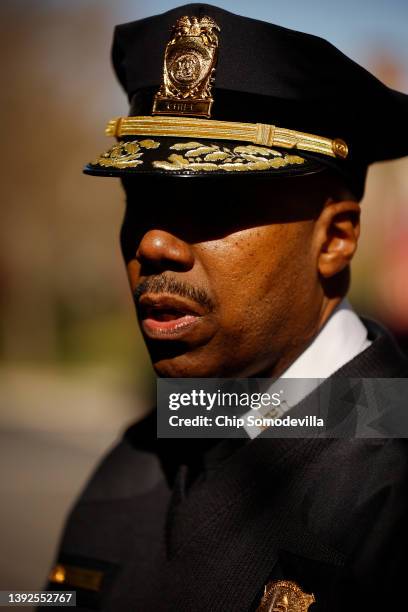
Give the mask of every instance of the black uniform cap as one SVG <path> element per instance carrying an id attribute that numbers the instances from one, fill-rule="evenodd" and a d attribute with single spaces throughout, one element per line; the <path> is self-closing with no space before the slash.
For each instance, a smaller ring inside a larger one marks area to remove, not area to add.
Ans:
<path id="1" fill-rule="evenodd" d="M 210 119 L 226 121 L 269 124 L 331 139 L 342 139 L 349 145 L 346 159 L 296 149 L 296 156 L 304 159 L 304 163 L 288 163 L 260 170 L 258 165 L 255 174 L 286 174 L 315 172 L 327 165 L 338 172 L 358 197 L 362 196 L 367 166 L 374 162 L 408 155 L 408 131 L 407 126 L 408 96 L 389 88 L 322 38 L 284 28 L 257 20 L 239 16 L 211 5 L 189 4 L 155 16 L 116 27 L 112 51 L 114 69 L 130 101 L 130 116 L 151 115 L 154 96 L 162 83 L 164 51 L 174 25 L 181 16 L 211 17 L 220 27 L 218 57 L 212 96 L 214 100 Z M 91 174 L 116 175 L 145 173 L 200 176 L 228 173 L 221 167 L 216 171 L 181 169 L 175 171 L 153 166 L 154 160 L 166 158 L 180 138 L 173 139 L 153 138 L 157 146 L 144 149 L 144 162 L 134 167 L 111 167 L 94 162 L 84 170 Z M 205 141 L 211 146 L 232 152 L 237 143 Z M 283 156 L 289 152 L 274 146 Z"/>

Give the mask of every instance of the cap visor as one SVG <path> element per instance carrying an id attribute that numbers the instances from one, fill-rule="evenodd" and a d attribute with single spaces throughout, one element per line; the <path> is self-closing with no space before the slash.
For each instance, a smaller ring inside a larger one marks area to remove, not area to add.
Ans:
<path id="1" fill-rule="evenodd" d="M 115 144 L 111 148 L 85 167 L 84 173 L 96 176 L 112 176 L 116 177 L 141 175 L 192 176 L 236 175 L 241 174 L 286 176 L 308 174 L 321 171 L 324 165 L 303 155 L 276 148 L 271 148 L 236 141 L 192 139 L 160 137 L 137 137 L 125 137 Z"/>

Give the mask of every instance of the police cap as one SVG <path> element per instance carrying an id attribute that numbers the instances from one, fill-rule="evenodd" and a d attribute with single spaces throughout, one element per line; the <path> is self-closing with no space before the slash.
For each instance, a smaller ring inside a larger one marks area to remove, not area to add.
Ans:
<path id="1" fill-rule="evenodd" d="M 340 175 L 359 199 L 363 195 L 367 166 L 373 162 L 401 157 L 408 154 L 408 96 L 386 86 L 324 39 L 232 13 L 207 4 L 188 4 L 159 15 L 115 27 L 112 53 L 114 70 L 131 103 L 129 116 L 110 119 L 105 133 L 118 141 L 84 169 L 86 174 L 108 176 L 139 176 L 144 175 L 182 177 L 229 176 L 292 176 L 319 172 L 328 166 Z"/>

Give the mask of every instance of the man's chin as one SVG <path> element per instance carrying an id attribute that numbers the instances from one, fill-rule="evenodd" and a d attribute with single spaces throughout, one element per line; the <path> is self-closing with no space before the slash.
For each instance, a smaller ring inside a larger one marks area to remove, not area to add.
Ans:
<path id="1" fill-rule="evenodd" d="M 158 377 L 165 378 L 209 378 L 219 376 L 220 368 L 214 364 L 212 365 L 193 358 L 188 353 L 172 358 L 171 358 L 153 362 L 154 369 Z"/>
<path id="2" fill-rule="evenodd" d="M 148 342 L 147 346 L 154 370 L 159 378 L 234 378 L 252 376 L 259 370 L 254 369 L 257 357 L 252 355 L 250 360 L 239 355 L 237 351 L 225 350 L 230 343 L 212 338 L 210 342 L 197 346 L 193 346 L 180 342 Z"/>
<path id="3" fill-rule="evenodd" d="M 182 339 L 183 340 L 154 340 L 145 337 L 146 344 L 154 370 L 159 377 L 168 378 L 195 378 L 214 377 L 219 376 L 219 372 L 223 370 L 222 365 L 223 359 L 220 351 L 218 342 L 214 340 L 214 334 L 209 334 L 204 339 L 200 338 L 200 342 Z"/>
<path id="4" fill-rule="evenodd" d="M 273 366 L 265 362 L 258 363 L 254 357 L 253 362 L 235 359 L 230 355 L 220 355 L 208 350 L 204 350 L 197 351 L 186 352 L 177 356 L 152 360 L 153 367 L 158 377 L 163 378 L 234 378 L 269 377 L 274 375 Z"/>

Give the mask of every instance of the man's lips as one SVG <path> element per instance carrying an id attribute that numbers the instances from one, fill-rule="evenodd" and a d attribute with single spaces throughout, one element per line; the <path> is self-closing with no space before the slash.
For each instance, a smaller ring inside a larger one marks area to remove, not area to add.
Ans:
<path id="1" fill-rule="evenodd" d="M 188 299 L 177 296 L 161 294 L 143 294 L 139 300 L 138 304 L 139 316 L 142 328 L 146 335 L 154 339 L 178 339 L 198 323 L 207 312 L 202 306 Z"/>

